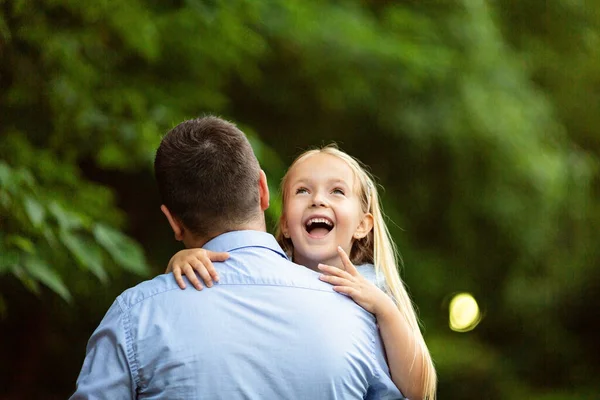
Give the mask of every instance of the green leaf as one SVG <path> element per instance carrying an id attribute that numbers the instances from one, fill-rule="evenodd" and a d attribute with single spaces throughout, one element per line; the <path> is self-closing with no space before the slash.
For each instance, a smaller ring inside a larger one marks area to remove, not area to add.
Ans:
<path id="1" fill-rule="evenodd" d="M 36 181 L 33 175 L 29 169 L 25 168 L 20 168 L 18 171 L 18 176 L 20 180 L 24 185 L 24 186 L 28 186 L 30 188 L 34 188 L 36 184 Z"/>
<path id="2" fill-rule="evenodd" d="M 18 265 L 20 258 L 19 252 L 15 250 L 9 249 L 0 248 L 1 257 L 0 258 L 0 274 L 9 269 L 13 266 Z"/>
<path id="3" fill-rule="evenodd" d="M 14 193 L 17 189 L 19 181 L 19 175 L 9 165 L 4 162 L 0 162 L 0 187 L 4 188 L 8 193 Z"/>
<path id="4" fill-rule="evenodd" d="M 27 271 L 31 276 L 33 278 L 39 281 L 48 287 L 60 296 L 67 302 L 71 302 L 71 294 L 63 282 L 62 278 L 51 267 L 47 265 L 45 261 L 36 257 L 32 256 L 25 259 L 24 265 Z"/>
<path id="5" fill-rule="evenodd" d="M 3 187 L 8 186 L 8 182 L 10 181 L 12 173 L 11 172 L 11 168 L 4 162 L 0 161 L 0 186 Z"/>
<path id="6" fill-rule="evenodd" d="M 83 224 L 83 220 L 76 213 L 69 212 L 62 207 L 56 202 L 52 202 L 48 208 L 50 212 L 56 219 L 58 223 L 61 228 L 66 230 L 81 227 Z"/>
<path id="7" fill-rule="evenodd" d="M 59 233 L 59 237 L 61 241 L 70 251 L 79 264 L 84 268 L 90 270 L 93 274 L 97 276 L 100 281 L 104 283 L 107 281 L 107 275 L 102 263 L 102 253 L 100 248 L 92 242 L 75 234 L 68 231 L 61 230 Z"/>
<path id="8" fill-rule="evenodd" d="M 27 289 L 34 293 L 39 295 L 40 291 L 38 283 L 19 265 L 12 265 L 12 271 L 13 275 L 17 277 L 23 284 Z"/>
<path id="9" fill-rule="evenodd" d="M 10 195 L 6 191 L 0 190 L 0 204 L 2 207 L 9 208 L 12 202 L 11 199 Z"/>
<path id="10" fill-rule="evenodd" d="M 103 246 L 116 262 L 126 269 L 139 275 L 143 276 L 148 274 L 149 270 L 145 260 L 143 251 L 137 243 L 122 233 L 103 224 L 96 224 L 93 229 L 94 236 L 98 242 Z"/>
<path id="11" fill-rule="evenodd" d="M 58 246 L 58 242 L 55 235 L 53 231 L 48 225 L 44 225 L 42 228 L 42 233 L 47 242 L 49 246 L 54 248 Z"/>
<path id="12" fill-rule="evenodd" d="M 27 196 L 24 201 L 25 210 L 28 216 L 32 223 L 36 227 L 40 227 L 44 220 L 45 212 L 44 208 L 38 201 L 31 197 Z"/>
<path id="13" fill-rule="evenodd" d="M 32 241 L 24 236 L 18 235 L 8 235 L 6 238 L 6 243 L 10 245 L 14 245 L 16 247 L 26 252 L 31 254 L 35 253 L 35 247 Z"/>

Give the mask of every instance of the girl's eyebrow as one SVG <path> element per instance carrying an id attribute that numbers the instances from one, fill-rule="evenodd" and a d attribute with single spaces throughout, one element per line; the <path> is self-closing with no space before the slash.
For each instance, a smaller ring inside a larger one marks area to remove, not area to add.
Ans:
<path id="1" fill-rule="evenodd" d="M 290 182 L 290 188 L 296 188 L 300 186 L 307 186 L 307 187 L 311 186 L 310 180 L 304 179 L 298 179 L 298 180 Z"/>
<path id="2" fill-rule="evenodd" d="M 300 178 L 300 179 L 290 182 L 290 186 L 304 185 L 308 185 L 312 183 L 311 179 L 304 178 Z M 326 181 L 328 185 L 336 184 L 340 184 L 349 187 L 351 186 L 345 180 L 337 178 L 332 178 Z"/>
<path id="3" fill-rule="evenodd" d="M 328 183 L 333 184 L 342 184 L 346 186 L 349 186 L 347 182 L 345 180 L 341 179 L 330 179 L 328 182 Z"/>
<path id="4" fill-rule="evenodd" d="M 307 180 L 305 179 L 298 179 L 300 180 L 292 181 L 291 184 L 293 186 L 300 184 L 306 184 L 307 182 Z"/>

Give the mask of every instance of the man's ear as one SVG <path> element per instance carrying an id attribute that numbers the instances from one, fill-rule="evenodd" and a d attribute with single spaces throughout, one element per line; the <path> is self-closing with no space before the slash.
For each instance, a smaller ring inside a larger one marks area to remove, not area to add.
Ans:
<path id="1" fill-rule="evenodd" d="M 262 169 L 260 170 L 259 185 L 259 195 L 260 201 L 261 211 L 265 211 L 269 207 L 270 195 L 266 175 Z"/>
<path id="2" fill-rule="evenodd" d="M 163 204 L 160 208 L 163 213 L 166 217 L 174 233 L 175 239 L 179 241 L 183 241 L 184 228 L 182 223 L 175 217 L 171 213 L 167 207 Z"/>
<path id="3" fill-rule="evenodd" d="M 354 234 L 354 239 L 361 239 L 367 236 L 369 232 L 373 229 L 374 223 L 374 219 L 372 214 L 370 213 L 366 213 L 361 221 L 358 226 Z"/>

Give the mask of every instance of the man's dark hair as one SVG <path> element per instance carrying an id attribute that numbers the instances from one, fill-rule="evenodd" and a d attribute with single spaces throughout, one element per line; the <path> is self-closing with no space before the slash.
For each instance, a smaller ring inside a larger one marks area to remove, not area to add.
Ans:
<path id="1" fill-rule="evenodd" d="M 182 122 L 165 135 L 157 151 L 154 164 L 156 178 L 162 200 L 172 214 L 182 222 L 184 226 L 197 236 L 206 237 L 237 229 L 241 225 L 257 217 L 259 206 L 259 191 L 258 187 L 260 167 L 250 144 L 245 135 L 232 123 L 212 115 Z"/>

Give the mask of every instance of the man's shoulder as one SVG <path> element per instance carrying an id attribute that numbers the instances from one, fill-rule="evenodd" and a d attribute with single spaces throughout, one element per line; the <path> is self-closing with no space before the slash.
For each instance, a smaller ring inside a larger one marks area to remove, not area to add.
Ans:
<path id="1" fill-rule="evenodd" d="M 341 303 L 352 303 L 351 308 L 358 307 L 350 300 L 344 296 L 334 291 L 331 285 L 320 280 L 319 273 L 268 252 L 254 251 L 249 252 L 242 250 L 230 252 L 230 257 L 227 261 L 214 264 L 219 274 L 220 282 L 213 288 L 221 287 L 226 290 L 235 290 L 240 286 L 262 286 L 259 290 L 264 291 L 264 286 L 286 287 L 292 290 L 308 290 L 312 292 L 320 292 L 331 297 L 330 301 L 334 304 Z M 127 289 L 116 298 L 121 310 L 126 311 L 139 304 L 151 299 L 163 301 L 163 296 L 167 295 L 170 301 L 181 296 L 185 297 L 199 294 L 192 286 L 185 276 L 182 277 L 188 286 L 186 290 L 181 290 L 174 279 L 173 273 L 157 275 L 154 279 L 144 281 L 131 288 Z M 211 293 L 212 288 L 201 291 L 206 295 Z"/>
<path id="2" fill-rule="evenodd" d="M 336 294 L 330 285 L 318 279 L 320 274 L 296 263 L 267 251 L 256 251 L 256 249 L 244 249 L 237 251 L 231 252 L 228 260 L 222 263 L 215 264 L 220 276 L 220 284 L 234 284 L 263 285 L 294 287 L 309 289 Z"/>
<path id="3" fill-rule="evenodd" d="M 125 290 L 117 298 L 118 303 L 123 310 L 127 310 L 139 303 L 150 298 L 170 291 L 181 290 L 178 286 L 172 274 L 170 273 L 159 275 L 152 279 L 144 281 L 133 287 Z"/>

